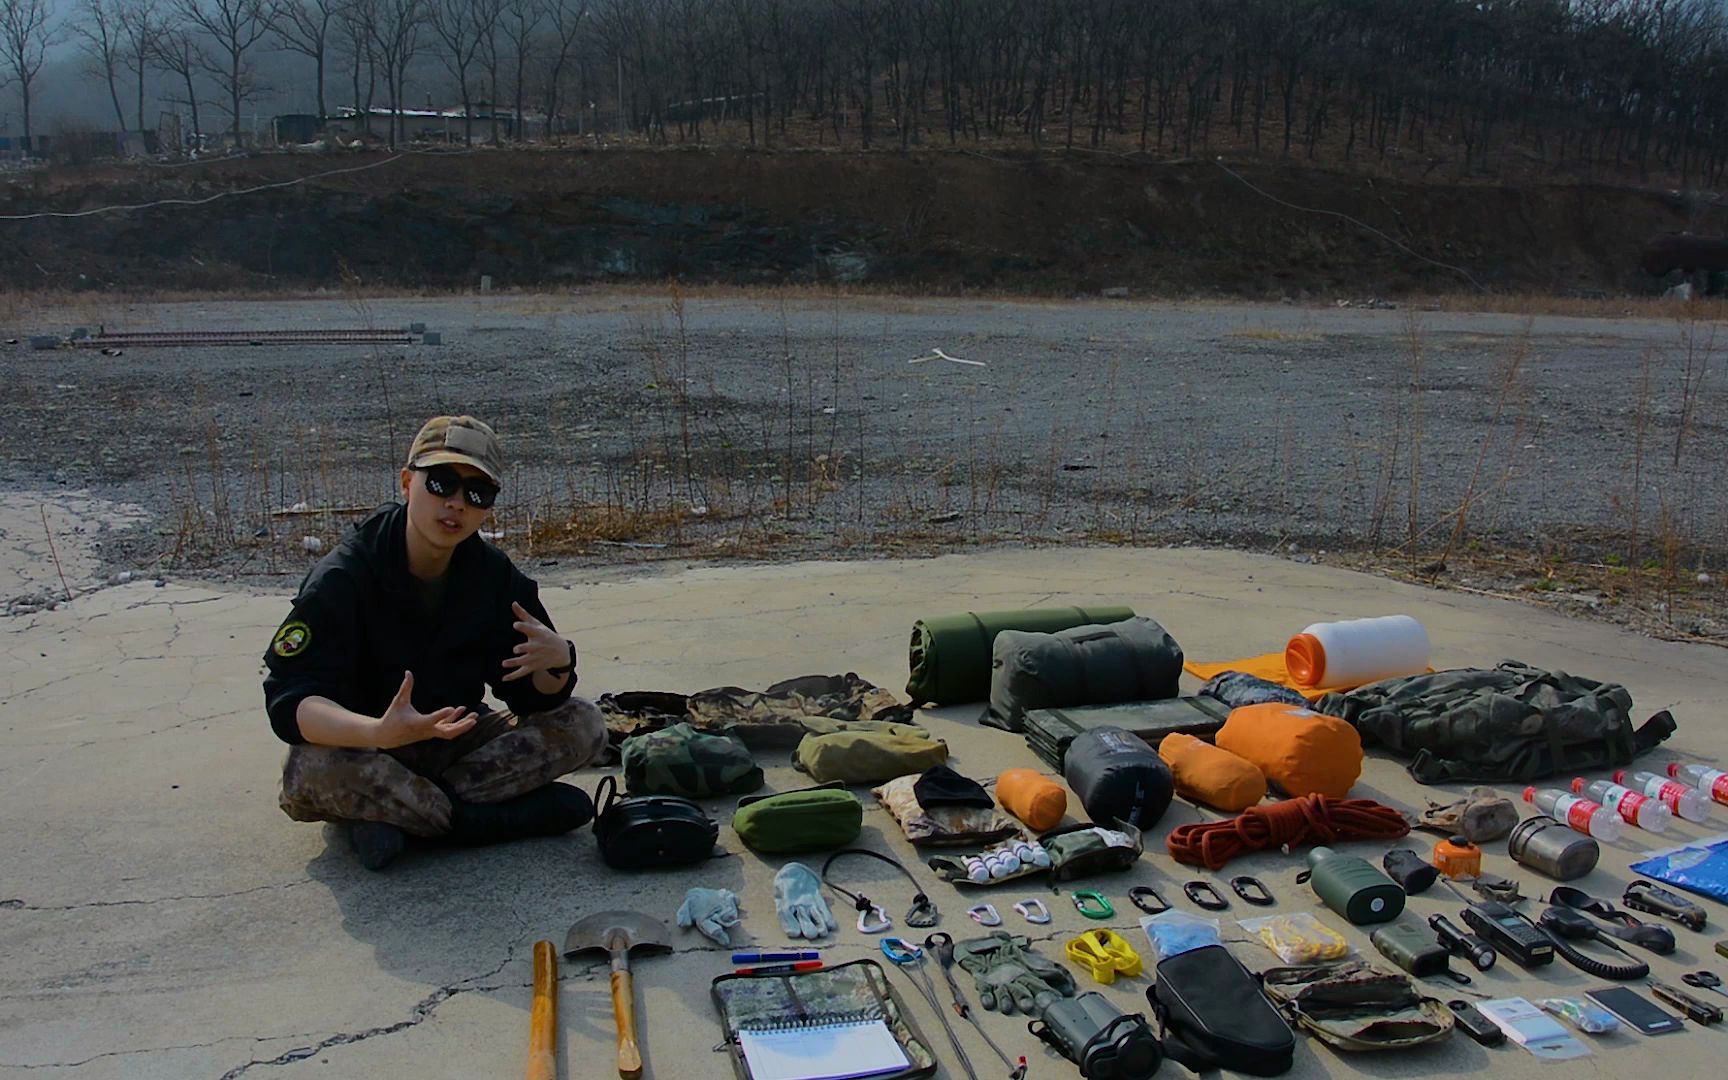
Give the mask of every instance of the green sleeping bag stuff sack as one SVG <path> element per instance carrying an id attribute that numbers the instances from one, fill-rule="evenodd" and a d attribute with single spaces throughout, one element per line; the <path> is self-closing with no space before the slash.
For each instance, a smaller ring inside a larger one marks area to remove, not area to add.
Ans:
<path id="1" fill-rule="evenodd" d="M 992 646 L 996 636 L 1004 630 L 1019 630 L 1049 633 L 1081 625 L 1114 623 L 1133 617 L 1133 609 L 1124 606 L 1060 607 L 965 613 L 919 619 L 912 628 L 909 656 L 910 677 L 906 690 L 914 707 L 927 703 L 943 706 L 985 700 L 990 691 Z"/>
<path id="2" fill-rule="evenodd" d="M 1031 710 L 1170 699 L 1178 696 L 1184 658 L 1180 645 L 1154 619 L 1135 617 L 1111 624 L 1078 626 L 1050 634 L 1008 630 L 999 634 L 994 642 L 988 712 L 980 722 L 1014 732 L 1023 732 L 1025 715 Z"/>

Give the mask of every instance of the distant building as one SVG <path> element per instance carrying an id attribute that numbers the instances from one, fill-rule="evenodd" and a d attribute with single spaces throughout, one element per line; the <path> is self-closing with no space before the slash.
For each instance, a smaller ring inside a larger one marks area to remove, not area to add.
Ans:
<path id="1" fill-rule="evenodd" d="M 325 121 L 316 114 L 284 114 L 273 117 L 272 124 L 274 136 L 273 141 L 279 144 L 303 144 L 315 141 L 325 131 Z"/>
<path id="2" fill-rule="evenodd" d="M 465 112 L 458 107 L 450 109 L 403 109 L 400 114 L 405 137 L 411 141 L 462 141 Z M 390 131 L 390 124 L 398 114 L 388 107 L 375 106 L 365 113 L 353 107 L 343 107 L 323 120 L 323 131 L 332 135 L 350 137 L 358 135 L 367 127 L 378 136 Z M 476 141 L 490 137 L 494 120 L 501 138 L 515 138 L 515 113 L 486 103 L 475 103 L 471 123 L 472 136 Z M 544 122 L 543 114 L 524 111 L 523 128 L 530 133 L 540 129 Z"/>

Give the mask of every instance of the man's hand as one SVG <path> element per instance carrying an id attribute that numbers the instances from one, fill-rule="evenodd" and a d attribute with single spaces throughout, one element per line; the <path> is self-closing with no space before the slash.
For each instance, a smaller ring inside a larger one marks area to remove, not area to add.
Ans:
<path id="1" fill-rule="evenodd" d="M 512 608 L 517 618 L 512 627 L 526 639 L 513 648 L 514 655 L 503 661 L 503 667 L 510 670 L 501 678 L 505 683 L 554 668 L 563 668 L 571 663 L 572 649 L 570 643 L 527 611 L 519 602 L 513 602 Z"/>
<path id="2" fill-rule="evenodd" d="M 404 680 L 379 722 L 378 745 L 380 749 L 390 749 L 429 739 L 452 739 L 466 733 L 478 720 L 466 708 L 446 707 L 427 714 L 419 712 L 412 703 L 413 673 L 404 672 Z"/>

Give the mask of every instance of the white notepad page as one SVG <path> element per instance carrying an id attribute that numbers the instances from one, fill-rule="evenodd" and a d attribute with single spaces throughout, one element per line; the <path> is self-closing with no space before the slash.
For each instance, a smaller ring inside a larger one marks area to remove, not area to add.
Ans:
<path id="1" fill-rule="evenodd" d="M 754 1080 L 849 1080 L 907 1069 L 908 1059 L 883 1019 L 739 1032 L 741 1046 Z"/>

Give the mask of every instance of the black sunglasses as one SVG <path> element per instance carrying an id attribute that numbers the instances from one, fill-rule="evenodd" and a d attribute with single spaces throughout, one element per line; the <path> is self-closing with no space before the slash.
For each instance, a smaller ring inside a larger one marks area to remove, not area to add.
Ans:
<path id="1" fill-rule="evenodd" d="M 469 505 L 479 509 L 489 509 L 495 504 L 500 488 L 488 479 L 481 477 L 463 477 L 454 467 L 447 465 L 438 465 L 421 469 L 425 476 L 425 488 L 431 494 L 439 498 L 447 498 L 461 491 Z"/>

